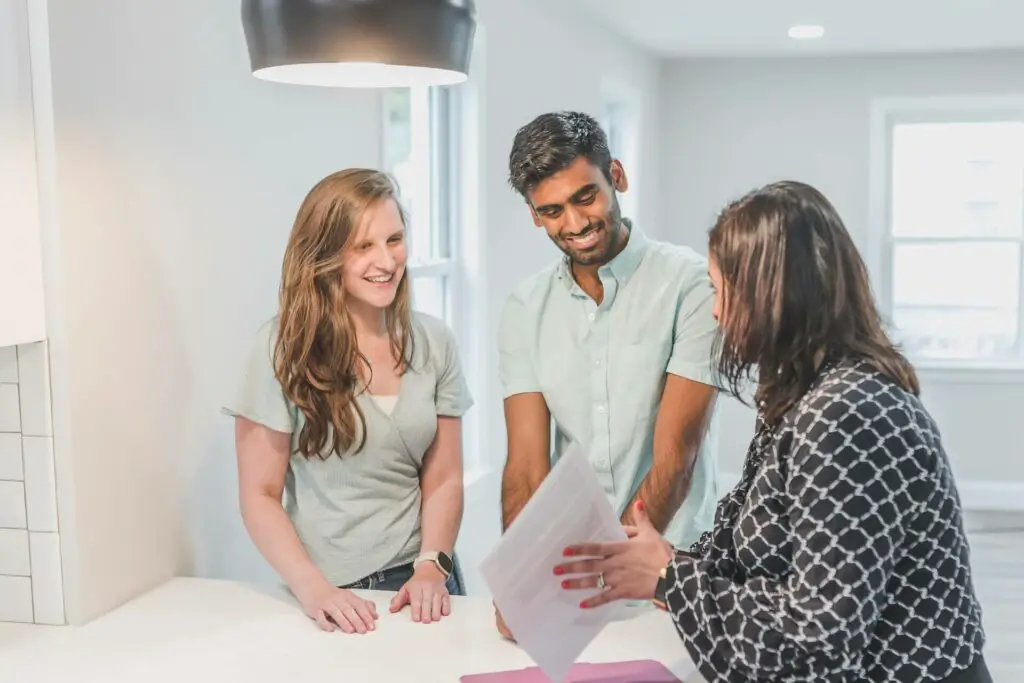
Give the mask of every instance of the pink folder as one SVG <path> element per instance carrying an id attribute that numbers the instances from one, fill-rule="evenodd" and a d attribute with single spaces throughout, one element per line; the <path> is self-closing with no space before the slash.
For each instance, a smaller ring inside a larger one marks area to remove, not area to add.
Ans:
<path id="1" fill-rule="evenodd" d="M 581 663 L 574 665 L 564 683 L 683 683 L 662 664 L 653 660 L 639 660 L 624 662 L 595 664 Z M 536 666 L 525 669 L 484 674 L 467 675 L 460 678 L 461 683 L 551 683 L 550 679 Z"/>

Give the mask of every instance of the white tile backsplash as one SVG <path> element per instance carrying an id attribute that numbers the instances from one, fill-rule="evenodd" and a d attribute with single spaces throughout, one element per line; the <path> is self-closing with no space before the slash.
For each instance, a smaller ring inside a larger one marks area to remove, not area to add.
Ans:
<path id="1" fill-rule="evenodd" d="M 45 342 L 0 348 L 0 622 L 17 622 L 51 624 L 65 624 L 63 584 L 58 526 L 55 470 L 52 445 L 52 430 L 47 347 Z"/>
<path id="2" fill-rule="evenodd" d="M 16 347 L 2 347 L 0 350 L 0 383 L 18 383 L 18 360 Z"/>
<path id="3" fill-rule="evenodd" d="M 32 531 L 47 532 L 58 532 L 58 524 L 55 469 L 52 448 L 52 439 L 48 437 L 23 436 L 24 479 L 28 529 Z"/>
<path id="4" fill-rule="evenodd" d="M 0 385 L 0 432 L 21 432 L 21 423 L 19 393 L 19 384 L 4 383 Z"/>
<path id="5" fill-rule="evenodd" d="M 30 576 L 31 570 L 29 550 L 29 538 L 27 530 L 7 529 L 0 529 L 0 575 Z"/>
<path id="6" fill-rule="evenodd" d="M 22 453 L 22 438 L 20 433 L 0 433 L 0 480 L 23 480 L 24 476 Z"/>
<path id="7" fill-rule="evenodd" d="M 17 346 L 20 395 L 21 427 L 22 434 L 28 436 L 52 436 L 50 391 L 46 342 Z"/>
<path id="8" fill-rule="evenodd" d="M 27 522 L 23 482 L 0 481 L 0 528 L 27 529 Z"/>
<path id="9" fill-rule="evenodd" d="M 0 576 L 0 621 L 13 622 L 33 623 L 33 607 L 31 579 L 27 577 Z"/>
<path id="10" fill-rule="evenodd" d="M 32 589 L 35 623 L 55 625 L 61 625 L 65 623 L 60 546 L 58 533 L 42 533 L 30 532 L 32 578 Z"/>

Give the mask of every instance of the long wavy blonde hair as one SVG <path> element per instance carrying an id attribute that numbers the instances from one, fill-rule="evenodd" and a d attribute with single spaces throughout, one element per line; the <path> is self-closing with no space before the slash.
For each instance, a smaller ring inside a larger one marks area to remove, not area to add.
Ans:
<path id="1" fill-rule="evenodd" d="M 365 417 L 355 398 L 370 382 L 359 372 L 363 367 L 369 371 L 369 362 L 359 351 L 354 325 L 347 306 L 342 270 L 351 240 L 368 209 L 383 201 L 397 201 L 398 189 L 389 176 L 379 171 L 359 168 L 335 172 L 314 185 L 300 206 L 285 250 L 279 296 L 279 325 L 274 351 L 274 371 L 285 395 L 306 418 L 297 440 L 297 451 L 308 457 L 314 454 L 326 459 L 332 452 L 342 456 L 358 441 L 357 453 L 366 442 Z M 385 323 L 397 369 L 403 373 L 408 366 L 413 352 L 411 308 L 408 278 L 404 273 L 394 300 L 385 313 Z"/>

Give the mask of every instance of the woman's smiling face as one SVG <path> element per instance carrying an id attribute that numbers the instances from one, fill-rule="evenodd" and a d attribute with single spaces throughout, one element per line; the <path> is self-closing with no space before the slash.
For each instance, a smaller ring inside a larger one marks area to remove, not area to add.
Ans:
<path id="1" fill-rule="evenodd" d="M 393 303 L 400 283 L 405 274 L 407 259 L 405 228 L 398 206 L 393 200 L 388 199 L 374 204 L 366 212 L 348 247 L 343 269 L 343 285 L 349 298 L 375 308 L 387 308 Z"/>

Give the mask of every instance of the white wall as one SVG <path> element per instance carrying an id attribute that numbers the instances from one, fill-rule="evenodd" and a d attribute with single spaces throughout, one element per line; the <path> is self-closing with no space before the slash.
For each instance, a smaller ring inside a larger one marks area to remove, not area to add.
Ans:
<path id="1" fill-rule="evenodd" d="M 68 621 L 85 622 L 176 574 L 275 581 L 249 540 L 238 517 L 231 422 L 217 412 L 222 400 L 235 387 L 241 354 L 256 327 L 275 311 L 281 254 L 297 207 L 312 183 L 337 168 L 380 164 L 380 99 L 376 91 L 321 90 L 264 83 L 249 74 L 237 3 L 182 0 L 172 3 L 82 2 L 50 0 L 48 18 L 43 1 L 34 1 L 34 61 L 53 400 L 53 424 Z M 579 108 L 598 113 L 603 74 L 622 79 L 641 92 L 648 139 L 654 139 L 656 62 L 573 13 L 560 16 L 542 0 L 481 0 L 479 8 L 488 36 L 479 126 L 483 219 L 468 228 L 479 230 L 482 309 L 489 313 L 472 330 L 479 353 L 477 409 L 481 412 L 490 471 L 470 491 L 459 551 L 472 589 L 482 588 L 474 567 L 498 536 L 497 474 L 505 455 L 494 347 L 499 307 L 514 283 L 556 257 L 556 251 L 505 184 L 507 156 L 515 129 L 546 109 Z M 656 217 L 656 156 L 643 161 L 650 222 Z M 566 61 L 564 54 L 581 55 L 585 69 Z"/>
<path id="2" fill-rule="evenodd" d="M 662 102 L 661 215 L 672 220 L 662 236 L 706 250 L 706 233 L 724 203 L 761 184 L 784 178 L 800 179 L 817 186 L 835 203 L 861 249 L 866 250 L 869 221 L 869 147 L 870 103 L 874 97 L 1024 93 L 1024 52 L 992 55 L 931 57 L 676 61 L 666 64 L 661 82 Z M 1024 373 L 982 374 L 922 371 L 924 400 L 938 421 L 966 503 L 979 506 L 1017 504 L 1024 499 L 1024 423 L 1019 419 L 1024 406 Z M 733 402 L 723 411 L 720 468 L 738 474 L 753 422 L 752 412 Z"/>
<path id="3" fill-rule="evenodd" d="M 8 0 L 0 4 L 0 227 L 0 292 L 17 291 L 19 296 L 0 299 L 0 347 L 40 341 L 45 338 L 45 313 L 43 291 L 36 159 L 32 99 L 32 88 L 27 7 L 25 0 Z"/>
<path id="4" fill-rule="evenodd" d="M 240 351 L 258 325 L 274 313 L 282 252 L 298 204 L 314 182 L 335 169 L 379 163 L 379 114 L 377 93 L 290 87 L 261 82 L 249 74 L 237 3 L 193 0 L 168 3 L 50 2 L 49 31 L 52 71 L 53 156 L 45 160 L 56 214 L 46 229 L 54 236 L 46 260 L 51 302 L 62 324 L 52 331 L 55 443 L 62 493 L 61 519 L 71 531 L 63 535 L 69 620 L 85 621 L 178 573 L 253 578 L 269 576 L 238 520 L 231 424 L 217 410 L 237 379 Z"/>

